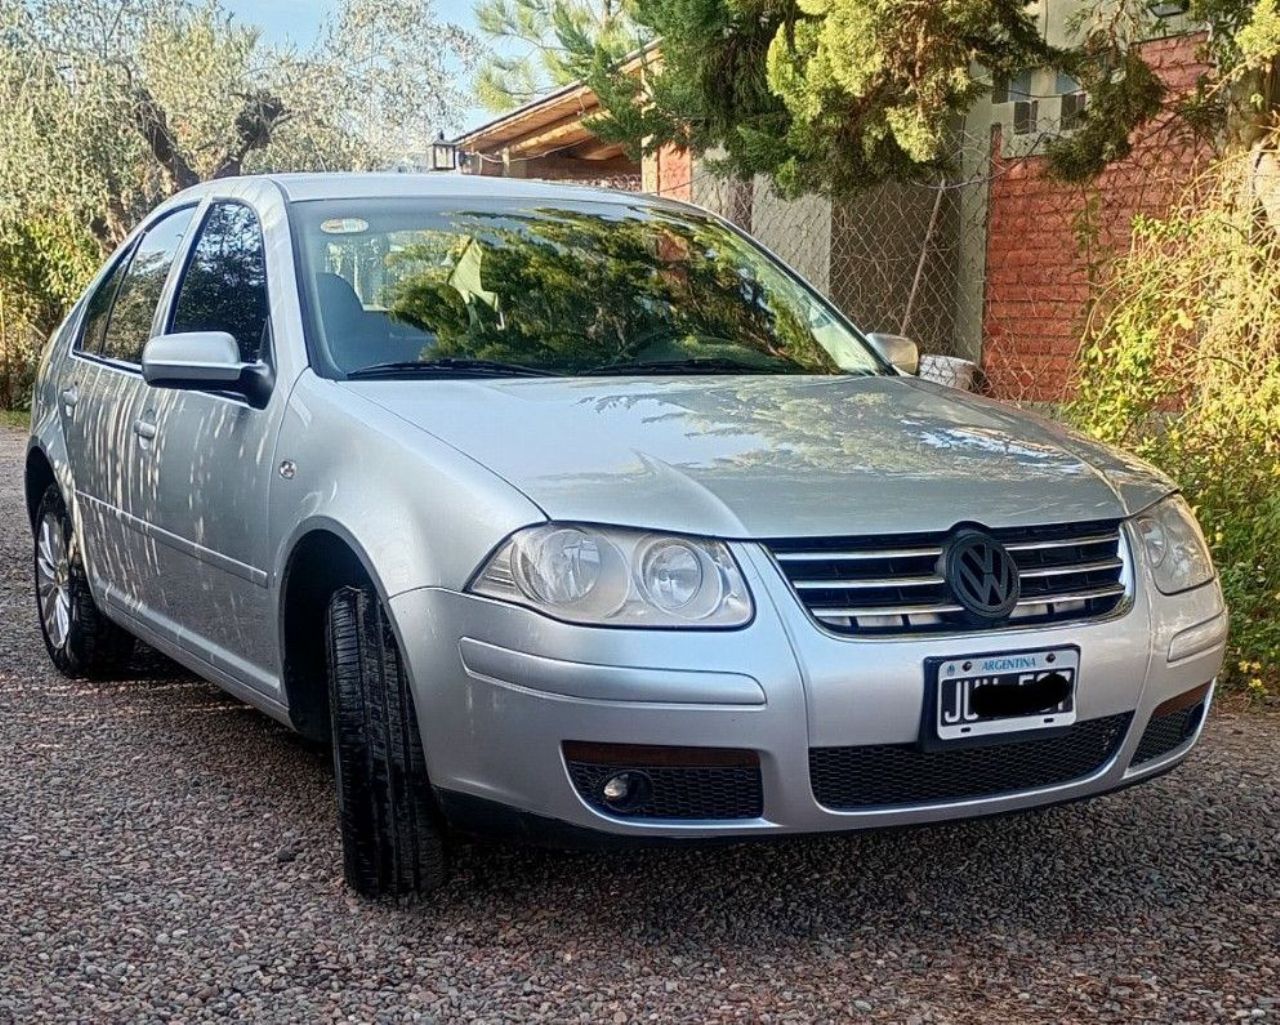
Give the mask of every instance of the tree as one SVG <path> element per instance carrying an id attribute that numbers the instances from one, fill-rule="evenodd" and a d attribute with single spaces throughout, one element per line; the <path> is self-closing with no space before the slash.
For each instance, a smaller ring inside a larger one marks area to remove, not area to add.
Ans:
<path id="1" fill-rule="evenodd" d="M 886 180 L 917 180 L 945 167 L 950 126 L 995 79 L 1034 67 L 1051 67 L 1077 78 L 1091 95 L 1082 130 L 1047 147 L 1055 173 L 1082 181 L 1129 152 L 1131 132 L 1161 111 L 1166 91 L 1136 45 L 1156 31 L 1159 24 L 1147 0 L 1083 0 L 1071 25 L 1073 45 L 1053 48 L 1043 40 L 1028 0 L 636 0 L 635 22 L 661 39 L 661 55 L 637 75 L 622 72 L 602 48 L 574 47 L 573 64 L 601 97 L 606 113 L 595 125 L 604 138 L 647 151 L 672 142 L 700 153 L 722 149 L 722 168 L 738 176 L 769 175 L 784 193 L 849 193 Z M 1274 0 L 1192 0 L 1190 16 L 1211 26 L 1210 47 L 1242 49 L 1252 37 L 1277 33 Z M 1206 81 L 1195 95 L 1177 103 L 1187 126 L 1209 135 L 1220 129 L 1233 95 L 1237 111 L 1254 97 L 1242 80 L 1232 92 L 1221 82 Z M 1275 68 L 1257 65 L 1248 84 L 1274 89 Z"/>
<path id="2" fill-rule="evenodd" d="M 198 181 L 260 170 L 371 169 L 425 149 L 436 129 L 451 127 L 466 102 L 455 81 L 475 60 L 472 37 L 436 19 L 430 0 L 347 0 L 325 24 L 317 42 L 306 50 L 265 45 L 256 30 L 238 23 L 213 0 L 0 0 L 0 96 L 6 111 L 0 130 L 0 402 L 21 401 L 29 382 L 34 353 L 102 260 L 150 208 L 167 196 Z"/>
<path id="3" fill-rule="evenodd" d="M 476 97 L 489 109 L 502 113 L 541 95 L 549 89 L 568 84 L 579 78 L 572 54 L 583 50 L 600 51 L 608 62 L 618 62 L 643 37 L 629 16 L 633 0 L 479 0 L 475 7 L 476 24 L 491 44 L 514 53 L 490 52 L 483 61 L 474 81 Z"/>
<path id="4" fill-rule="evenodd" d="M 435 128 L 450 126 L 463 104 L 449 62 L 470 62 L 474 44 L 464 33 L 436 21 L 429 0 L 348 0 L 309 50 L 265 46 L 256 30 L 238 24 L 213 0 L 0 0 L 0 89 L 11 116 L 0 120 L 0 225 L 83 225 L 104 251 L 115 246 L 141 215 L 163 197 L 204 179 L 268 169 L 366 168 L 382 165 L 405 151 L 424 150 Z"/>

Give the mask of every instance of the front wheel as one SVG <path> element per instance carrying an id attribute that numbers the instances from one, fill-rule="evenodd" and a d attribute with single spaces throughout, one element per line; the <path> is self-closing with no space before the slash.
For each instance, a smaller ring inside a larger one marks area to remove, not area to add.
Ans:
<path id="1" fill-rule="evenodd" d="M 394 633 L 374 591 L 367 587 L 343 587 L 334 593 L 327 608 L 326 641 L 335 771 L 346 880 L 356 891 L 369 896 L 424 893 L 441 886 L 446 877 L 443 829 L 431 793 L 413 700 Z"/>
<path id="2" fill-rule="evenodd" d="M 71 677 L 99 677 L 117 674 L 124 668 L 134 649 L 134 640 L 130 634 L 106 618 L 93 599 L 68 510 L 57 485 L 50 485 L 42 497 L 35 520 L 34 569 L 38 617 L 47 651 L 57 670 Z"/>

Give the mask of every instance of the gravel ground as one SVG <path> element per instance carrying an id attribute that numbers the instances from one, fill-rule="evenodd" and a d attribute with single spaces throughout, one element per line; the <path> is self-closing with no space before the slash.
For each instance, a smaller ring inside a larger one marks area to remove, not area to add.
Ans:
<path id="1" fill-rule="evenodd" d="M 1088 803 L 1010 818 L 895 833 L 694 851 L 654 851 L 622 855 L 566 854 L 483 845 L 464 849 L 455 881 L 423 904 L 356 900 L 342 885 L 328 756 L 202 681 L 140 665 L 136 679 L 106 684 L 67 681 L 53 674 L 38 637 L 29 586 L 29 542 L 20 496 L 21 434 L 5 429 L 0 441 L 0 905 L 0 1022 L 298 1021 L 389 1022 L 1189 1022 L 1280 1019 L 1280 792 L 1280 715 L 1216 713 L 1191 764 L 1157 782 Z"/>

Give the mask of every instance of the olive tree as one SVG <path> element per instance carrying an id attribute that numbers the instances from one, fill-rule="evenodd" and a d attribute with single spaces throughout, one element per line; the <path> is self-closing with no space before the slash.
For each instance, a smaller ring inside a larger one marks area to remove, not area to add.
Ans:
<path id="1" fill-rule="evenodd" d="M 337 9 L 312 47 L 303 50 L 265 45 L 256 29 L 238 23 L 212 0 L 0 0 L 0 84 L 10 117 L 0 120 L 0 217 L 35 210 L 82 220 L 105 245 L 117 241 L 143 211 L 166 194 L 204 179 L 263 169 L 362 168 L 382 165 L 405 151 L 422 150 L 434 129 L 450 127 L 465 101 L 454 83 L 473 58 L 473 42 L 464 32 L 437 21 L 429 0 L 352 0 Z"/>
<path id="2" fill-rule="evenodd" d="M 268 45 L 255 28 L 238 22 L 213 0 L 0 0 L 0 98 L 7 112 L 0 120 L 0 366 L 0 402 L 18 399 L 23 388 L 10 384 L 16 368 L 29 368 L 31 345 L 48 332 L 94 268 L 146 211 L 167 195 L 202 180 L 264 170 L 369 169 L 424 150 L 436 130 L 450 128 L 466 102 L 456 83 L 475 61 L 475 43 L 468 34 L 438 19 L 430 0 L 348 0 L 336 8 L 310 47 Z"/>

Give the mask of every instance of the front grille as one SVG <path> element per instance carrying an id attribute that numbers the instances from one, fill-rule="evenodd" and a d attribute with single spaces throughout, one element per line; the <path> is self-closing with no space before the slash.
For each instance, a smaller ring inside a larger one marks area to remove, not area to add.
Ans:
<path id="1" fill-rule="evenodd" d="M 1106 617 L 1126 599 L 1126 550 L 1120 536 L 1120 521 L 1106 521 L 988 530 L 1012 555 L 1019 569 L 1021 597 L 1008 620 L 974 622 L 955 599 L 941 571 L 948 533 L 908 534 L 869 537 L 777 540 L 765 542 L 799 599 L 813 617 L 827 629 L 852 636 L 992 629 L 1014 625 L 1050 624 Z"/>
<path id="2" fill-rule="evenodd" d="M 1131 764 L 1135 766 L 1158 758 L 1178 748 L 1194 734 L 1204 714 L 1205 703 L 1201 701 L 1191 706 L 1152 718 L 1145 729 Z"/>
<path id="3" fill-rule="evenodd" d="M 817 748 L 809 750 L 812 791 L 819 804 L 837 811 L 917 805 L 994 796 L 1067 783 L 1094 774 L 1113 758 L 1127 731 L 1132 714 L 1126 713 L 1077 723 L 1052 736 L 987 746 L 925 751 L 912 744 Z"/>
<path id="4" fill-rule="evenodd" d="M 660 819 L 735 819 L 758 818 L 763 812 L 762 785 L 758 760 L 754 755 L 740 760 L 741 764 L 670 764 L 681 757 L 646 759 L 607 758 L 575 759 L 566 744 L 566 764 L 575 789 L 587 803 L 607 814 L 629 818 Z M 622 772 L 642 772 L 650 784 L 649 796 L 637 807 L 620 808 L 609 804 L 603 798 L 603 786 L 608 779 Z M 662 748 L 651 748 L 655 752 L 662 753 Z"/>

